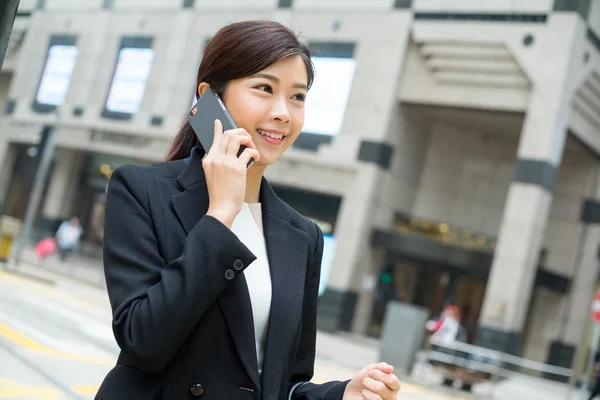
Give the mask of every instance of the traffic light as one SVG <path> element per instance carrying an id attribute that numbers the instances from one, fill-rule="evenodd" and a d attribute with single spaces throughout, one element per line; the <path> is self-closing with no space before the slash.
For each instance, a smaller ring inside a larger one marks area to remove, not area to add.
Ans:
<path id="1" fill-rule="evenodd" d="M 388 272 L 383 272 L 380 277 L 380 279 L 383 284 L 387 284 L 391 283 L 392 279 L 392 277 L 390 273 Z"/>

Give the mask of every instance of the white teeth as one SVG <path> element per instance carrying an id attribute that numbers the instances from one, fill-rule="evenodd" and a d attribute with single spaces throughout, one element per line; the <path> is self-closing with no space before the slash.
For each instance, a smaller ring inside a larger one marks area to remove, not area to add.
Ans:
<path id="1" fill-rule="evenodd" d="M 257 130 L 260 134 L 271 137 L 272 138 L 282 140 L 284 135 L 280 134 L 270 133 L 272 132 L 266 132 L 261 130 Z"/>

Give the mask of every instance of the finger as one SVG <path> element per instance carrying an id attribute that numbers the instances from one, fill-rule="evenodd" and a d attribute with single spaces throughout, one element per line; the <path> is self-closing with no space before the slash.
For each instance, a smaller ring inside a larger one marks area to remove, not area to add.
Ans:
<path id="1" fill-rule="evenodd" d="M 223 131 L 221 135 L 220 140 L 216 148 L 216 152 L 217 150 L 219 154 L 225 155 L 227 153 L 231 140 L 233 137 L 231 131 Z"/>
<path id="2" fill-rule="evenodd" d="M 251 138 L 252 138 L 251 134 L 246 131 L 245 129 L 241 128 L 237 128 L 227 131 L 233 136 L 247 136 Z M 256 148 L 256 147 L 252 141 L 252 144 L 249 146 L 248 147 Z"/>
<path id="3" fill-rule="evenodd" d="M 383 400 L 383 397 L 378 394 L 374 393 L 371 391 L 367 389 L 363 389 L 361 393 L 362 397 L 366 400 Z"/>
<path id="4" fill-rule="evenodd" d="M 251 159 L 254 159 L 253 163 L 260 160 L 260 155 L 258 151 L 258 150 L 250 148 L 246 148 L 242 153 L 239 158 L 240 162 L 244 164 L 244 165 L 248 165 Z"/>
<path id="5" fill-rule="evenodd" d="M 230 157 L 234 157 L 237 158 L 241 144 L 249 148 L 255 148 L 252 142 L 252 137 L 248 136 L 235 135 L 230 138 L 227 148 L 226 155 Z"/>
<path id="6" fill-rule="evenodd" d="M 363 386 L 367 389 L 374 393 L 378 394 L 382 396 L 386 395 L 391 393 L 391 390 L 382 382 L 374 379 L 370 377 L 368 377 L 363 380 Z"/>
<path id="7" fill-rule="evenodd" d="M 220 142 L 223 134 L 223 126 L 220 120 L 216 119 L 215 118 L 214 125 L 214 134 L 213 143 L 211 149 L 207 149 L 210 150 L 213 148 L 218 148 Z"/>
<path id="8" fill-rule="evenodd" d="M 374 368 L 371 368 L 372 370 L 377 369 L 381 370 L 382 372 L 390 374 L 393 373 L 394 369 L 394 367 L 384 362 L 381 363 L 375 364 L 374 363 Z"/>
<path id="9" fill-rule="evenodd" d="M 378 369 L 370 370 L 369 376 L 374 379 L 378 381 L 382 382 L 391 390 L 396 391 L 400 390 L 401 386 L 400 381 L 395 374 L 389 374 L 385 373 Z"/>

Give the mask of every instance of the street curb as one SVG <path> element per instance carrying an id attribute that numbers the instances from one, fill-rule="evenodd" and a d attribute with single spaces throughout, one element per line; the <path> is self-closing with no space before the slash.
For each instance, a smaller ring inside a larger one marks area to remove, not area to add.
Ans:
<path id="1" fill-rule="evenodd" d="M 12 267 L 10 268 L 5 264 L 0 267 L 0 271 L 2 271 L 6 273 L 17 277 L 26 279 L 45 284 L 51 286 L 56 286 L 56 281 L 43 277 L 39 275 L 18 270 L 18 267 Z"/>

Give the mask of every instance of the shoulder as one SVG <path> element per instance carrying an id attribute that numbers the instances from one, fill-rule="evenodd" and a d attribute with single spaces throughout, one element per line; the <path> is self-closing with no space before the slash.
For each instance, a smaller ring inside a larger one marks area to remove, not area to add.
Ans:
<path id="1" fill-rule="evenodd" d="M 186 164 L 184 160 L 177 160 L 175 161 L 161 162 L 148 165 L 126 164 L 120 166 L 115 169 L 112 174 L 109 182 L 108 189 L 107 200 L 132 196 L 141 204 L 147 204 L 148 200 L 148 192 L 153 190 L 152 185 L 155 178 L 170 178 L 175 180 Z"/>
<path id="2" fill-rule="evenodd" d="M 176 160 L 174 161 L 170 161 L 155 163 L 148 165 L 127 164 L 119 166 L 113 171 L 113 175 L 111 178 L 115 177 L 127 180 L 144 179 L 152 178 L 156 177 L 175 178 L 179 175 L 185 166 L 185 160 Z"/>
<path id="3" fill-rule="evenodd" d="M 168 178 L 175 179 L 181 172 L 186 164 L 184 160 L 161 162 L 148 165 L 126 164 L 117 167 L 112 173 L 109 184 L 109 191 L 112 186 L 123 185 L 130 189 L 147 186 L 156 178 Z"/>

